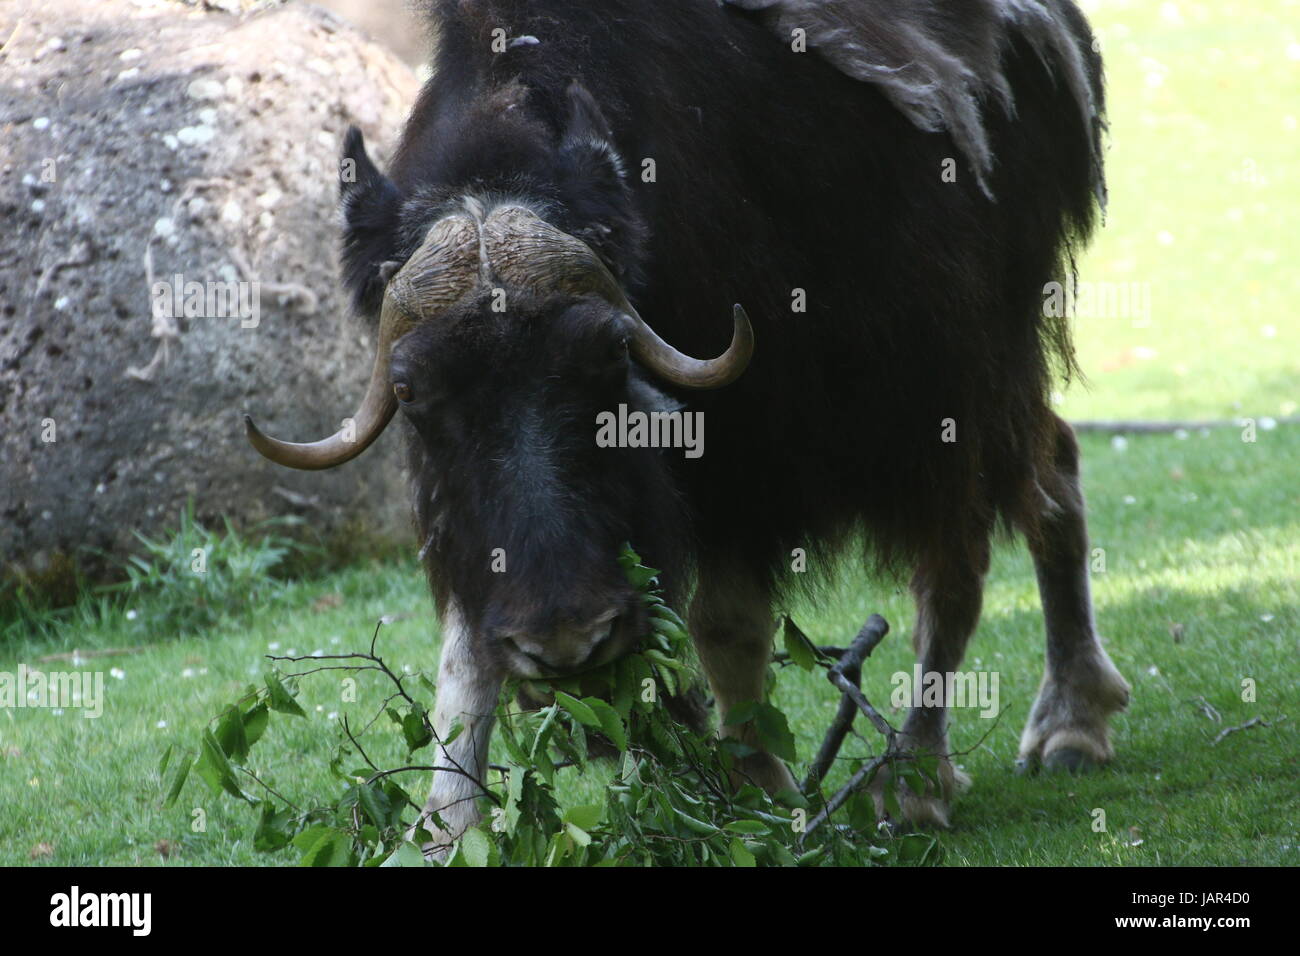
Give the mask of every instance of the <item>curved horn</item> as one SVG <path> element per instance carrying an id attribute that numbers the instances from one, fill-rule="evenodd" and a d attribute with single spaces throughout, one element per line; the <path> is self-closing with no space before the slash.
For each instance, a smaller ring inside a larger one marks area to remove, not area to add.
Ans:
<path id="1" fill-rule="evenodd" d="M 714 389 L 732 384 L 744 373 L 752 357 L 754 346 L 754 334 L 748 317 L 742 306 L 738 303 L 733 306 L 733 334 L 731 342 L 723 354 L 714 359 L 702 360 L 687 356 L 660 338 L 624 299 L 623 307 L 633 322 L 632 353 L 639 362 L 664 379 L 682 387 L 701 390 Z"/>
<path id="2" fill-rule="evenodd" d="M 595 292 L 627 314 L 632 324 L 632 352 L 636 359 L 653 373 L 671 383 L 690 389 L 714 389 L 729 385 L 741 377 L 752 357 L 755 342 L 752 327 L 743 308 L 738 303 L 733 310 L 733 338 L 725 353 L 711 360 L 696 359 L 680 352 L 657 335 L 629 303 L 622 287 L 592 249 L 585 242 L 548 224 L 530 210 L 519 206 L 507 206 L 494 211 L 484 227 L 484 236 L 496 273 L 518 285 L 537 290 L 557 290 L 575 293 Z"/>
<path id="3" fill-rule="evenodd" d="M 301 470 L 321 470 L 341 465 L 362 453 L 376 440 L 395 414 L 397 403 L 388 381 L 391 346 L 395 340 L 393 329 L 403 318 L 390 297 L 386 294 L 381 315 L 381 336 L 365 397 L 350 424 L 329 437 L 312 443 L 291 443 L 272 438 L 262 433 L 248 414 L 244 416 L 247 437 L 254 448 L 266 458 L 280 465 Z"/>
<path id="4" fill-rule="evenodd" d="M 419 248 L 387 284 L 380 316 L 379 337 L 371 376 L 363 402 L 349 425 L 324 440 L 301 444 L 275 440 L 259 430 L 250 416 L 244 415 L 247 438 L 260 454 L 278 464 L 306 471 L 336 467 L 362 454 L 379 436 L 394 416 L 397 406 L 389 380 L 392 347 L 402 336 L 453 304 L 474 285 L 478 251 L 477 229 L 471 217 L 451 216 L 433 225 Z"/>

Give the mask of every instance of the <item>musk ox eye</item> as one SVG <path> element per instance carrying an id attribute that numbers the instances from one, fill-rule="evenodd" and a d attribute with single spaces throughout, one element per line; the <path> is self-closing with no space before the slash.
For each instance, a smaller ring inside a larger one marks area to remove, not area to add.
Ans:
<path id="1" fill-rule="evenodd" d="M 402 403 L 410 403 L 414 398 L 414 391 L 406 382 L 398 382 L 393 385 L 394 396 Z"/>
<path id="2" fill-rule="evenodd" d="M 617 363 L 622 361 L 627 357 L 629 343 L 627 339 L 619 339 L 612 345 L 610 353 L 610 360 Z"/>

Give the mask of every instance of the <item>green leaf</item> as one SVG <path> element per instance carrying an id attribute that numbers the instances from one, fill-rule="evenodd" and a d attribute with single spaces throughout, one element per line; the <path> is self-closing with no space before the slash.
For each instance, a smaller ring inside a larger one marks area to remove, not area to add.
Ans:
<path id="1" fill-rule="evenodd" d="M 784 621 L 783 638 L 784 646 L 792 662 L 806 671 L 811 671 L 815 665 L 819 652 L 810 640 L 798 626 L 791 617 L 786 616 Z"/>
<path id="2" fill-rule="evenodd" d="M 648 660 L 661 666 L 676 671 L 684 671 L 687 669 L 685 664 L 681 661 L 675 658 L 669 656 L 658 650 L 649 649 L 643 652 L 643 656 Z"/>
<path id="3" fill-rule="evenodd" d="M 670 639 L 673 644 L 684 644 L 689 641 L 689 635 L 684 626 L 672 620 L 657 618 L 652 618 L 651 624 L 654 631 Z"/>
<path id="4" fill-rule="evenodd" d="M 601 721 L 594 711 L 585 703 L 561 691 L 556 691 L 556 702 L 583 725 L 597 729 L 602 729 Z"/>
<path id="5" fill-rule="evenodd" d="M 268 692 L 268 703 L 271 710 L 295 716 L 306 717 L 305 713 L 274 672 L 268 672 L 265 676 L 265 682 Z"/>
<path id="6" fill-rule="evenodd" d="M 575 843 L 584 848 L 590 845 L 592 841 L 591 836 L 581 828 L 572 823 L 565 823 L 565 830 L 574 841 Z"/>
<path id="7" fill-rule="evenodd" d="M 774 802 L 784 807 L 810 809 L 810 804 L 807 798 L 801 793 L 796 790 L 789 788 L 784 788 L 771 795 Z"/>
<path id="8" fill-rule="evenodd" d="M 263 803 L 261 818 L 254 835 L 254 849 L 263 852 L 274 852 L 289 845 L 290 838 L 285 826 L 292 820 L 292 811 L 286 809 L 278 811 L 270 801 Z"/>
<path id="9" fill-rule="evenodd" d="M 300 831 L 291 841 L 292 845 L 304 853 L 306 853 L 316 847 L 323 841 L 329 841 L 338 831 L 334 828 L 325 824 L 315 824 Z"/>
<path id="10" fill-rule="evenodd" d="M 187 779 L 193 765 L 193 761 L 187 753 L 177 766 L 173 775 L 171 785 L 164 800 L 164 807 L 170 807 L 174 805 Z"/>
<path id="11" fill-rule="evenodd" d="M 433 735 L 422 714 L 411 710 L 402 715 L 401 722 L 403 734 L 409 753 L 413 753 L 427 745 L 433 740 Z"/>
<path id="12" fill-rule="evenodd" d="M 507 798 L 504 810 L 504 829 L 507 834 L 514 833 L 522 812 L 520 807 L 527 771 L 517 768 L 509 774 L 507 785 Z"/>
<path id="13" fill-rule="evenodd" d="M 719 748 L 725 753 L 736 759 L 741 759 L 759 752 L 758 749 L 734 738 L 725 738 L 718 742 Z"/>
<path id="14" fill-rule="evenodd" d="M 238 763 L 242 763 L 248 755 L 248 743 L 244 730 L 243 715 L 235 706 L 229 706 L 222 713 L 214 732 L 214 736 L 222 751 L 228 758 Z"/>
<path id="15" fill-rule="evenodd" d="M 604 804 L 592 804 L 571 807 L 565 812 L 562 818 L 562 822 L 571 823 L 586 830 L 594 829 L 600 823 L 604 810 Z"/>
<path id="16" fill-rule="evenodd" d="M 249 750 L 260 739 L 267 727 L 269 719 L 269 711 L 266 703 L 259 703 L 243 715 L 243 729 L 247 746 Z"/>
<path id="17" fill-rule="evenodd" d="M 754 718 L 759 705 L 755 702 L 744 701 L 734 704 L 727 712 L 723 720 L 724 726 L 734 726 L 746 723 Z"/>
<path id="18" fill-rule="evenodd" d="M 899 777 L 916 796 L 924 796 L 926 791 L 926 780 L 923 774 L 914 763 L 906 763 L 899 771 Z"/>
<path id="19" fill-rule="evenodd" d="M 464 723 L 462 718 L 458 716 L 453 721 L 447 732 L 444 736 L 441 742 L 444 747 L 449 745 L 459 737 L 464 730 Z"/>
<path id="20" fill-rule="evenodd" d="M 815 865 L 827 854 L 827 846 L 822 846 L 806 852 L 797 858 L 796 865 L 802 867 Z"/>
<path id="21" fill-rule="evenodd" d="M 649 588 L 659 573 L 659 571 L 642 565 L 640 556 L 627 545 L 618 560 L 633 588 L 639 591 L 643 591 Z"/>
<path id="22" fill-rule="evenodd" d="M 795 762 L 795 741 L 785 716 L 779 709 L 770 704 L 765 703 L 757 706 L 755 724 L 759 743 L 770 753 L 789 762 Z"/>
<path id="23" fill-rule="evenodd" d="M 392 812 L 392 806 L 388 796 L 381 788 L 373 783 L 359 786 L 357 791 L 358 801 L 362 809 L 376 827 L 383 828 L 387 826 Z"/>
<path id="24" fill-rule="evenodd" d="M 864 833 L 868 833 L 874 830 L 877 820 L 874 798 L 864 790 L 859 790 L 851 795 L 845 806 L 846 814 L 849 826 L 853 829 Z"/>
<path id="25" fill-rule="evenodd" d="M 693 832 L 703 835 L 712 835 L 718 832 L 718 828 L 711 824 L 689 815 L 678 809 L 675 812 L 677 817 Z"/>
<path id="26" fill-rule="evenodd" d="M 733 863 L 738 867 L 755 867 L 757 864 L 755 856 L 750 852 L 739 838 L 733 838 L 730 844 L 729 852 Z"/>
<path id="27" fill-rule="evenodd" d="M 886 812 L 892 820 L 898 822 L 902 822 L 902 815 L 897 790 L 900 783 L 896 777 L 891 777 L 885 781 L 885 785 L 882 789 L 884 803 Z"/>
<path id="28" fill-rule="evenodd" d="M 164 776 L 170 760 L 173 750 L 173 745 L 169 744 L 164 751 L 160 759 L 157 772 L 160 779 Z"/>
<path id="29" fill-rule="evenodd" d="M 233 768 L 227 759 L 223 750 L 210 730 L 205 729 L 201 740 L 200 753 L 193 770 L 207 783 L 214 794 L 218 794 L 223 790 L 240 799 L 249 800 L 239 786 Z"/>
<path id="30" fill-rule="evenodd" d="M 920 866 L 937 861 L 937 851 L 938 842 L 932 835 L 914 833 L 905 835 L 899 839 L 897 857 L 899 863 L 916 866 Z"/>
<path id="31" fill-rule="evenodd" d="M 529 760 L 535 760 L 540 750 L 545 757 L 546 744 L 549 740 L 551 727 L 558 712 L 559 706 L 558 702 L 543 710 L 543 718 L 533 742 L 532 748 L 529 754 Z M 549 768 L 553 774 L 553 767 Z"/>
<path id="32" fill-rule="evenodd" d="M 378 866 L 383 867 L 427 867 L 422 851 L 415 843 L 403 842 Z"/>
<path id="33" fill-rule="evenodd" d="M 793 867 L 797 865 L 797 860 L 784 845 L 776 842 L 769 842 L 764 846 L 767 853 L 768 862 L 781 866 Z M 751 847 L 755 845 L 750 844 Z"/>
<path id="34" fill-rule="evenodd" d="M 635 590 L 645 590 L 654 582 L 659 572 L 658 570 L 639 565 L 625 571 L 628 580 Z"/>
<path id="35" fill-rule="evenodd" d="M 607 702 L 598 698 L 588 697 L 582 701 L 597 717 L 601 731 L 614 745 L 621 752 L 627 751 L 628 739 L 624 723 L 617 710 Z"/>
<path id="36" fill-rule="evenodd" d="M 682 618 L 670 607 L 662 602 L 651 606 L 648 612 L 652 619 L 661 619 L 666 621 L 685 631 L 686 625 Z"/>
<path id="37" fill-rule="evenodd" d="M 725 825 L 724 829 L 733 833 L 753 835 L 760 834 L 768 834 L 771 832 L 768 826 L 756 820 L 737 820 L 729 822 Z"/>
<path id="38" fill-rule="evenodd" d="M 468 866 L 481 868 L 488 866 L 492 855 L 493 845 L 491 838 L 479 828 L 472 828 L 465 831 L 460 838 L 458 846 Z"/>
<path id="39" fill-rule="evenodd" d="M 347 834 L 334 828 L 320 826 L 303 833 L 312 832 L 314 836 L 314 841 L 308 841 L 308 846 L 299 862 L 300 867 L 336 867 L 347 866 L 351 861 L 351 840 Z M 302 845 L 296 837 L 294 843 L 301 848 Z"/>

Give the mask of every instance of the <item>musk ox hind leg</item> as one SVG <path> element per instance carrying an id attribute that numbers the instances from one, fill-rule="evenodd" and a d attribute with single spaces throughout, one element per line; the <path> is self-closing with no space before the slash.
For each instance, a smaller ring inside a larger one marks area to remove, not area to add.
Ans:
<path id="1" fill-rule="evenodd" d="M 1021 739 L 1018 764 L 1023 770 L 1042 765 L 1050 769 L 1080 770 L 1111 760 L 1113 752 L 1108 733 L 1108 717 L 1128 704 L 1130 689 L 1099 642 L 1094 621 L 1089 578 L 1089 549 L 1084 500 L 1079 483 L 1079 449 L 1071 427 L 1057 416 L 1053 470 L 1038 479 L 1045 498 L 1040 524 L 1029 537 L 1046 624 L 1046 667 L 1040 690 Z"/>
<path id="2" fill-rule="evenodd" d="M 487 768 L 489 746 L 502 679 L 492 664 L 473 652 L 472 635 L 453 606 L 442 614 L 443 641 L 433 721 L 437 741 L 446 740 L 458 719 L 464 730 L 447 746 L 435 743 L 434 773 L 430 794 L 423 813 L 407 838 L 421 843 L 426 856 L 443 858 L 458 837 L 479 821 L 478 798 L 484 794 L 483 782 Z M 437 813 L 444 826 L 439 827 L 431 814 Z"/>
<path id="3" fill-rule="evenodd" d="M 689 611 L 690 630 L 706 676 L 714 694 L 720 723 L 735 704 L 764 700 L 766 677 L 771 660 L 776 622 L 771 607 L 771 595 L 755 575 L 743 570 L 741 564 L 715 562 L 701 568 L 696 592 Z M 733 774 L 733 785 L 752 782 L 772 794 L 785 789 L 798 791 L 798 785 L 787 766 L 777 757 L 761 749 L 750 723 L 735 727 L 720 726 L 721 736 L 735 738 L 759 751 L 738 761 Z"/>
<path id="4" fill-rule="evenodd" d="M 923 558 L 916 567 L 910 586 L 918 609 L 912 640 L 922 678 L 921 691 L 912 698 L 921 702 L 909 710 L 899 735 L 899 747 L 907 753 L 937 757 L 938 786 L 927 784 L 925 793 L 914 793 L 905 786 L 901 792 L 900 808 L 905 819 L 918 826 L 949 826 L 949 805 L 958 792 L 969 786 L 970 778 L 952 765 L 947 730 L 949 675 L 955 674 L 963 659 L 965 648 L 978 623 L 982 606 L 984 576 L 988 570 L 989 530 L 984 527 L 967 539 L 972 546 L 960 549 L 965 558 L 948 553 Z M 886 816 L 885 787 L 894 786 L 888 766 L 877 773 L 870 786 L 879 818 Z"/>

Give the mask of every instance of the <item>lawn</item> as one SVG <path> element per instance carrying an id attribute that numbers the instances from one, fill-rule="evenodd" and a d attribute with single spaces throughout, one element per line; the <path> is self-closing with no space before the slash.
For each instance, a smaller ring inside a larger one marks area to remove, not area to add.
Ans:
<path id="1" fill-rule="evenodd" d="M 1063 415 L 1081 418 L 1255 418 L 1253 442 L 1239 428 L 1141 437 L 1083 436 L 1093 546 L 1104 550 L 1105 568 L 1093 576 L 1098 622 L 1115 662 L 1133 686 L 1133 705 L 1113 722 L 1118 760 L 1093 776 L 1018 777 L 1013 772 L 1016 743 L 1042 671 L 1042 624 L 1031 564 L 1019 544 L 1000 547 L 990 576 L 984 614 L 965 666 L 999 672 L 1001 715 L 995 721 L 957 712 L 951 741 L 974 781 L 941 839 L 944 862 L 955 864 L 1299 864 L 1300 696 L 1296 672 L 1300 623 L 1300 427 L 1266 421 L 1295 414 L 1300 395 L 1300 274 L 1292 261 L 1300 199 L 1294 168 L 1300 58 L 1293 3 L 1135 3 L 1088 3 L 1109 63 L 1112 131 L 1110 215 L 1102 236 L 1081 266 L 1083 280 L 1133 292 L 1123 307 L 1079 318 L 1077 338 L 1088 384 L 1075 383 L 1060 397 Z M 95 613 L 79 610 L 53 629 L 17 633 L 0 647 L 0 672 L 49 654 L 128 647 L 139 653 L 51 667 L 106 670 L 107 702 L 101 719 L 32 708 L 0 710 L 0 864 L 287 864 L 294 855 L 267 856 L 252 849 L 253 815 L 192 780 L 174 807 L 163 808 L 157 763 L 168 744 L 191 748 L 204 724 L 265 670 L 263 655 L 364 650 L 378 618 L 388 616 L 378 649 L 392 663 L 435 673 L 438 641 L 422 576 L 412 557 L 286 582 L 259 599 L 255 613 L 234 612 L 181 636 L 166 625 L 176 597 L 163 594 Z M 338 785 L 326 773 L 340 714 L 372 716 L 386 690 L 363 674 L 356 702 L 343 702 L 338 678 L 324 673 L 302 684 L 307 720 L 274 720 L 256 755 L 264 780 L 292 799 Z M 909 599 L 897 583 L 846 576 L 830 600 L 787 609 L 818 643 L 846 643 L 871 611 L 886 615 L 894 629 L 868 665 L 864 689 L 877 704 L 889 699 L 891 673 L 911 670 Z M 821 678 L 787 668 L 776 692 L 807 761 L 836 704 Z M 563 792 L 591 791 L 602 781 L 562 770 Z M 1092 828 L 1097 808 L 1106 811 L 1105 832 Z M 1222 730 L 1261 720 L 1214 743 Z M 207 819 L 202 833 L 192 829 L 196 809 Z M 1242 699 L 1245 680 L 1254 682 L 1254 701 Z"/>

